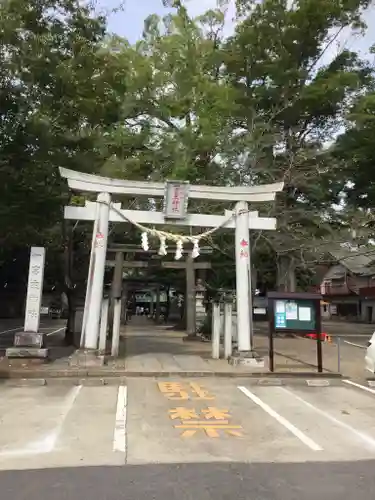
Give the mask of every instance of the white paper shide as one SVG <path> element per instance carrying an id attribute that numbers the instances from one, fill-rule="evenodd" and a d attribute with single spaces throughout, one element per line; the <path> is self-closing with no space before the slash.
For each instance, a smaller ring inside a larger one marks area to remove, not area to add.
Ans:
<path id="1" fill-rule="evenodd" d="M 37 333 L 39 328 L 40 313 L 42 298 L 44 273 L 45 255 L 45 247 L 32 247 L 30 253 L 29 273 L 28 280 L 27 294 L 25 315 L 24 332 L 30 332 Z"/>

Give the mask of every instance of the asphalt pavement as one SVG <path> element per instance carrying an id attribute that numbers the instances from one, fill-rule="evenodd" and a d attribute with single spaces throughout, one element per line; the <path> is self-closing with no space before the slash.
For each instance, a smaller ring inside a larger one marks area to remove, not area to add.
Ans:
<path id="1" fill-rule="evenodd" d="M 336 463 L 267 464 L 216 463 L 204 464 L 200 463 L 160 464 L 120 467 L 71 468 L 0 473 L 0 484 L 1 500 L 39 500 L 43 497 L 53 500 L 175 500 L 304 500 L 368 500 L 373 497 L 375 486 L 374 461 L 357 462 L 349 461 Z"/>

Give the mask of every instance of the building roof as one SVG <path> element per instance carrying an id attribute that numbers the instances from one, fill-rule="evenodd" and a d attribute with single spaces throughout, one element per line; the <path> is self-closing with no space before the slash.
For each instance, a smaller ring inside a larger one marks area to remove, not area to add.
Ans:
<path id="1" fill-rule="evenodd" d="M 364 249 L 353 251 L 343 248 L 337 250 L 333 250 L 329 252 L 334 259 L 348 270 L 353 274 L 357 275 L 368 276 L 375 275 L 375 248 L 370 250 L 364 248 Z"/>

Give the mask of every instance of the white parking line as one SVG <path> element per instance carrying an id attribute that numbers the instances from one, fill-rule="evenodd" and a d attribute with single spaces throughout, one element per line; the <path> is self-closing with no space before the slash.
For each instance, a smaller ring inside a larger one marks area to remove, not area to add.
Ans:
<path id="1" fill-rule="evenodd" d="M 344 344 L 345 342 L 346 344 L 354 346 L 359 348 L 366 349 L 367 347 L 363 345 L 354 343 L 349 341 L 344 340 Z"/>
<path id="2" fill-rule="evenodd" d="M 342 382 L 356 387 L 373 394 L 375 394 L 375 390 L 357 383 L 354 382 L 350 380 L 342 380 Z"/>
<path id="3" fill-rule="evenodd" d="M 69 413 L 72 409 L 77 398 L 82 388 L 82 385 L 78 385 L 70 390 L 70 391 L 65 399 L 64 405 L 60 415 L 60 418 L 58 424 L 52 433 L 48 437 L 47 441 L 48 445 L 48 451 L 53 451 L 63 428 L 64 423 Z"/>
<path id="4" fill-rule="evenodd" d="M 307 446 L 314 451 L 322 451 L 323 449 L 321 446 L 311 439 L 305 434 L 285 418 L 278 413 L 265 403 L 259 398 L 245 387 L 239 386 L 238 389 L 271 416 L 292 433 L 296 437 Z"/>
<path id="5" fill-rule="evenodd" d="M 291 396 L 292 396 L 299 401 L 309 408 L 313 410 L 317 413 L 323 416 L 329 420 L 336 425 L 341 427 L 349 431 L 357 437 L 366 443 L 371 449 L 375 448 L 375 439 L 368 435 L 364 433 L 359 431 L 348 424 L 342 421 L 337 419 L 330 414 L 310 403 L 302 398 L 291 391 L 283 387 L 280 388 L 280 389 Z"/>
<path id="6" fill-rule="evenodd" d="M 127 387 L 123 386 L 119 386 L 118 393 L 117 405 L 115 425 L 113 441 L 113 451 L 118 451 L 124 453 L 126 452 L 126 431 L 127 409 Z"/>
<path id="7" fill-rule="evenodd" d="M 24 328 L 23 326 L 20 326 L 18 327 L 2 331 L 0 331 L 0 335 L 7 333 L 14 332 L 15 332 Z M 45 334 L 48 336 L 52 335 L 61 331 L 65 329 L 66 328 L 65 326 L 48 333 Z M 44 328 L 40 328 L 40 330 L 46 330 L 50 328 L 48 327 L 42 327 Z"/>
<path id="8" fill-rule="evenodd" d="M 5 334 L 3 333 L 8 333 L 13 332 L 19 330 L 23 330 L 24 326 L 24 325 L 10 329 L 2 331 L 0 331 L 0 335 Z M 42 327 L 44 328 L 40 328 L 40 330 L 48 329 L 50 327 Z M 41 325 L 43 324 L 42 322 Z"/>

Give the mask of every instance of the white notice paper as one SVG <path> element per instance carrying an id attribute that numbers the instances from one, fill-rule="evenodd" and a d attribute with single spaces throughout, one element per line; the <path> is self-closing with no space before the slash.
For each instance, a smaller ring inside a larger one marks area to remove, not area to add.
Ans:
<path id="1" fill-rule="evenodd" d="M 275 308 L 277 313 L 285 313 L 285 302 L 280 300 L 276 301 L 276 306 Z"/>
<path id="2" fill-rule="evenodd" d="M 288 302 L 286 305 L 286 319 L 289 320 L 297 320 L 298 318 L 298 310 L 297 303 L 295 302 Z"/>
<path id="3" fill-rule="evenodd" d="M 299 307 L 298 311 L 299 313 L 299 320 L 302 321 L 311 321 L 311 308 L 309 307 Z"/>

